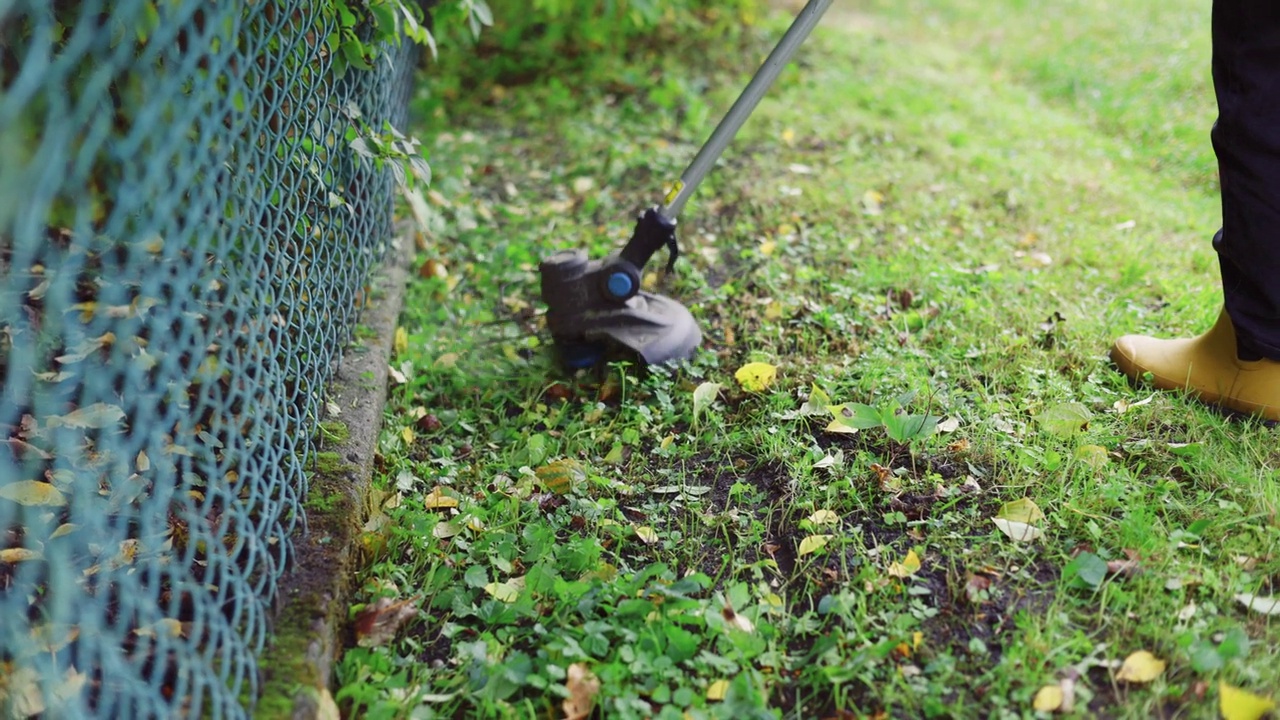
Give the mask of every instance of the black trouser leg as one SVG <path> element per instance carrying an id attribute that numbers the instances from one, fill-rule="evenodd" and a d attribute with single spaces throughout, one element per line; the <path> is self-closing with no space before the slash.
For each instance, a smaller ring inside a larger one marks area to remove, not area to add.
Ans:
<path id="1" fill-rule="evenodd" d="M 1212 69 L 1219 114 L 1211 135 L 1220 168 L 1223 226 L 1213 242 L 1219 256 L 1225 305 L 1237 332 L 1242 357 L 1280 359 L 1280 0 L 1214 0 L 1212 23 Z"/>

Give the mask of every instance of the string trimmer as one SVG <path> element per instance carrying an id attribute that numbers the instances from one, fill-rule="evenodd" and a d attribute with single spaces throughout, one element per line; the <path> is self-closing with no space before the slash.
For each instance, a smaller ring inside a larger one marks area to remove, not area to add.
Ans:
<path id="1" fill-rule="evenodd" d="M 665 204 L 643 210 L 628 243 L 618 252 L 603 261 L 590 260 L 582 249 L 559 252 L 540 264 L 542 300 L 547 304 L 547 323 L 562 360 L 569 368 L 586 368 L 600 362 L 611 344 L 630 350 L 646 364 L 658 365 L 690 357 L 701 341 L 701 333 L 689 310 L 674 299 L 640 289 L 645 264 L 662 247 L 668 250 L 667 272 L 672 269 L 679 255 L 676 233 L 677 216 L 766 92 L 829 7 L 833 0 L 810 0 L 781 39 L 664 200 Z"/>

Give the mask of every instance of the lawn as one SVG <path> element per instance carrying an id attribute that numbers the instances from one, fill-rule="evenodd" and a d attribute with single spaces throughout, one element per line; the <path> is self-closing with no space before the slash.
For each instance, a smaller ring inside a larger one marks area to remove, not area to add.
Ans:
<path id="1" fill-rule="evenodd" d="M 705 333 L 703 349 L 684 366 L 646 369 L 625 361 L 571 374 L 558 367 L 539 315 L 537 261 L 555 250 L 584 246 L 599 258 L 628 238 L 635 213 L 661 198 L 787 22 L 780 14 L 723 48 L 707 38 L 615 73 L 607 83 L 569 77 L 485 90 L 482 101 L 450 106 L 448 132 L 426 127 L 436 179 L 423 207 L 417 272 L 397 340 L 396 377 L 380 445 L 380 487 L 364 534 L 369 565 L 353 616 L 353 642 L 339 664 L 339 701 L 351 717 L 617 718 L 1108 717 L 1260 717 L 1280 686 L 1280 629 L 1268 613 L 1280 588 L 1280 456 L 1274 428 L 1126 383 L 1107 362 L 1108 343 L 1121 332 L 1190 333 L 1208 326 L 1221 302 L 1210 238 L 1218 222 L 1206 3 L 1176 0 L 1034 2 L 1030 0 L 875 1 L 836 6 L 680 219 L 683 259 L 674 275 L 646 280 L 690 307 Z M 777 376 L 743 383 L 737 371 L 754 362 Z"/>

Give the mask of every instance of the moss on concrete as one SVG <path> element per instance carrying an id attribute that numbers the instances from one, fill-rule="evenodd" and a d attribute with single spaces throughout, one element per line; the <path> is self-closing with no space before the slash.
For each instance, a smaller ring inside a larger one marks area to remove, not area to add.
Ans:
<path id="1" fill-rule="evenodd" d="M 313 478 L 327 476 L 335 476 L 341 474 L 351 467 L 337 452 L 316 452 L 311 458 L 309 470 Z"/>
<path id="2" fill-rule="evenodd" d="M 350 436 L 350 431 L 348 427 L 345 423 L 338 421 L 326 421 L 319 424 L 320 438 L 322 442 L 329 444 L 341 444 L 347 442 Z"/>
<path id="3" fill-rule="evenodd" d="M 357 490 L 347 474 L 355 467 L 344 462 L 337 453 L 317 453 L 309 478 L 310 491 L 307 502 L 307 530 L 295 532 L 296 569 L 283 590 L 288 596 L 281 599 L 283 606 L 260 662 L 264 687 L 253 712 L 256 718 L 284 718 L 309 715 L 317 705 L 327 683 L 318 667 L 317 656 L 336 652 L 332 641 L 316 631 L 319 626 L 341 627 L 346 619 L 343 615 L 344 606 L 332 597 L 335 590 L 344 595 L 352 558 L 349 549 L 355 546 L 359 531 L 358 520 L 361 513 Z"/>

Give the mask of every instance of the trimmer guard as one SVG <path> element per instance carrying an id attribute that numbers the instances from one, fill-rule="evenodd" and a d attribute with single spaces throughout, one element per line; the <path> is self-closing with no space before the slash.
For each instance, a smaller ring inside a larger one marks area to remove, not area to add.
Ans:
<path id="1" fill-rule="evenodd" d="M 648 365 L 660 365 L 690 358 L 701 342 L 701 333 L 689 310 L 680 303 L 665 296 L 641 291 L 622 302 L 607 292 L 607 282 L 600 270 L 608 264 L 588 260 L 584 250 L 559 252 L 541 264 L 542 296 L 548 307 L 546 318 L 550 332 L 566 364 L 574 368 L 589 367 L 599 361 L 611 343 L 629 349 Z"/>

